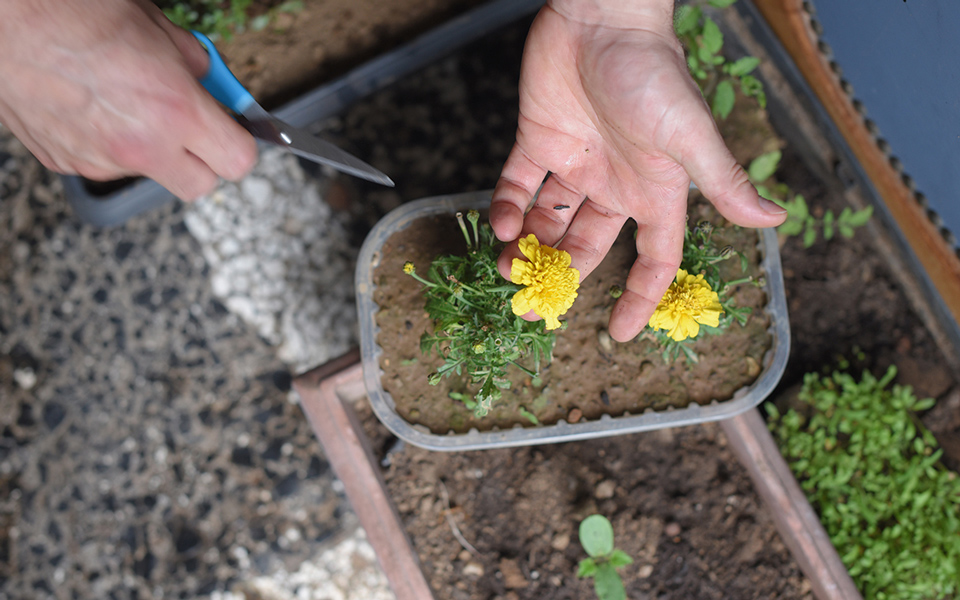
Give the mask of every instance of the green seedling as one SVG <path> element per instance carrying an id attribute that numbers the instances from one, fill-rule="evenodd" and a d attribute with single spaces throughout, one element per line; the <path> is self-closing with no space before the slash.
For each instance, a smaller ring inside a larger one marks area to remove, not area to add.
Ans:
<path id="1" fill-rule="evenodd" d="M 633 563 L 633 559 L 623 551 L 615 548 L 613 527 L 607 518 L 595 513 L 583 520 L 579 527 L 579 540 L 589 557 L 579 561 L 578 578 L 593 578 L 595 591 L 599 600 L 626 600 L 625 588 L 617 569 Z"/>
<path id="2" fill-rule="evenodd" d="M 674 17 L 674 29 L 685 49 L 689 69 L 716 118 L 726 119 L 735 107 L 737 87 L 744 96 L 755 98 L 761 107 L 766 107 L 766 98 L 762 84 L 752 73 L 761 62 L 757 57 L 747 56 L 731 61 L 723 55 L 723 35 L 716 22 L 705 13 L 704 8 L 724 9 L 733 4 L 735 0 L 709 0 L 684 4 L 676 9 Z"/>
<path id="3" fill-rule="evenodd" d="M 781 450 L 821 520 L 841 558 L 865 598 L 891 600 L 954 598 L 960 590 L 960 478 L 940 462 L 942 451 L 933 435 L 921 423 L 916 413 L 932 408 L 934 399 L 918 399 L 909 387 L 890 385 L 897 371 L 892 366 L 880 380 L 866 371 L 859 380 L 845 372 L 834 372 L 831 376 L 806 375 L 800 396 L 801 406 L 781 414 L 772 403 L 767 403 L 770 427 Z"/>
<path id="4" fill-rule="evenodd" d="M 856 229 L 867 224 L 873 212 L 872 205 L 856 211 L 846 206 L 838 215 L 828 208 L 820 219 L 813 215 L 804 197 L 793 193 L 786 184 L 775 182 L 773 178 L 782 156 L 781 151 L 774 151 L 762 155 L 753 160 L 748 168 L 748 175 L 760 195 L 781 205 L 787 210 L 787 220 L 777 228 L 779 233 L 789 237 L 802 235 L 804 248 L 810 248 L 822 234 L 823 240 L 832 240 L 838 233 L 845 238 L 853 238 Z"/>

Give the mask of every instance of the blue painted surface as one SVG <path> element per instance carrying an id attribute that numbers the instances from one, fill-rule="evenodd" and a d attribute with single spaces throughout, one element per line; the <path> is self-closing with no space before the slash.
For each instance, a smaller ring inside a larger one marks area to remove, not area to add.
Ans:
<path id="1" fill-rule="evenodd" d="M 865 105 L 868 117 L 878 125 L 881 137 L 889 142 L 893 154 L 903 162 L 905 172 L 915 180 L 917 189 L 928 198 L 930 207 L 940 215 L 948 228 L 960 239 L 960 0 L 820 0 L 815 2 L 816 17 L 823 27 L 822 39 L 829 44 L 846 80 L 854 86 L 854 97 Z"/>

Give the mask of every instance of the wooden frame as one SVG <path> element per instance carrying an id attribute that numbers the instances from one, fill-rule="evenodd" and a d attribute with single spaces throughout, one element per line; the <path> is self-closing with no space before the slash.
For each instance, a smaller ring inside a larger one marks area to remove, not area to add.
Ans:
<path id="1" fill-rule="evenodd" d="M 404 530 L 398 513 L 387 492 L 383 479 L 367 438 L 350 403 L 365 395 L 359 351 L 355 351 L 295 378 L 293 385 L 300 397 L 300 402 L 334 472 L 343 484 L 347 496 L 373 548 L 397 600 L 432 600 L 433 596 L 421 569 L 418 558 Z"/>
<path id="2" fill-rule="evenodd" d="M 819 49 L 819 40 L 813 26 L 813 19 L 801 0 L 752 0 L 755 6 L 779 40 L 829 115 L 874 186 L 956 322 L 960 323 L 960 258 L 941 233 L 904 179 L 868 128 L 864 118 L 856 108 L 852 100 L 844 89 L 845 83 L 835 71 L 830 61 Z"/>
<path id="3" fill-rule="evenodd" d="M 354 352 L 297 377 L 293 383 L 301 404 L 337 477 L 343 482 L 346 493 L 398 600 L 434 600 L 433 596 L 395 506 L 388 492 L 367 438 L 351 405 L 365 396 L 362 371 L 358 352 Z M 771 514 L 778 530 L 820 600 L 861 600 L 860 595 L 830 541 L 825 531 L 778 450 L 757 409 L 753 409 L 736 417 L 720 421 L 732 449 L 750 474 L 756 488 Z"/>

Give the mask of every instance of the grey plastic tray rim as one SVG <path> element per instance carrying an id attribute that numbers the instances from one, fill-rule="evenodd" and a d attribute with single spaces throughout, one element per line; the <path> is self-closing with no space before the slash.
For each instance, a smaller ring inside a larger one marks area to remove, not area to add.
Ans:
<path id="1" fill-rule="evenodd" d="M 480 209 L 489 207 L 491 194 L 490 190 L 427 198 L 404 204 L 385 216 L 371 231 L 360 250 L 356 272 L 356 282 L 363 376 L 372 409 L 381 422 L 399 438 L 416 446 L 439 451 L 458 451 L 509 447 L 575 441 L 715 421 L 735 416 L 756 406 L 771 393 L 783 375 L 789 354 L 790 334 L 783 278 L 776 231 L 772 229 L 761 229 L 762 272 L 765 278 L 765 291 L 769 300 L 765 309 L 771 320 L 769 331 L 774 343 L 764 356 L 761 373 L 754 383 L 737 391 L 731 399 L 704 405 L 693 405 L 683 408 L 614 417 L 606 415 L 597 420 L 574 423 L 563 421 L 550 425 L 481 431 L 473 429 L 466 433 L 434 434 L 424 427 L 407 422 L 396 412 L 393 397 L 382 388 L 379 359 L 383 352 L 376 342 L 378 331 L 375 318 L 379 308 L 373 301 L 373 271 L 378 266 L 381 248 L 390 236 L 420 218 L 455 213 L 459 210 Z"/>

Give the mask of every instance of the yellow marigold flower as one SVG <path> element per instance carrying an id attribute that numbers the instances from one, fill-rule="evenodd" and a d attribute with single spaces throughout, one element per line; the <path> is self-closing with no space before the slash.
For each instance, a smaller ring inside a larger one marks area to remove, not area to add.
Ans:
<path id="1" fill-rule="evenodd" d="M 545 245 L 541 245 L 535 235 L 530 234 L 519 241 L 519 250 L 530 262 L 517 258 L 513 259 L 510 278 L 513 283 L 526 286 L 512 297 L 512 309 L 514 314 L 523 315 L 532 310 L 545 321 L 547 331 L 561 327 L 558 317 L 566 313 L 576 298 L 579 285 L 579 270 L 570 267 L 571 259 L 569 253 Z"/>
<path id="2" fill-rule="evenodd" d="M 659 303 L 649 322 L 651 329 L 668 329 L 668 334 L 673 340 L 678 341 L 698 336 L 700 324 L 715 327 L 719 326 L 719 316 L 723 312 L 717 293 L 712 290 L 702 274 L 694 275 L 688 274 L 684 269 L 679 269 L 676 278 Z"/>

